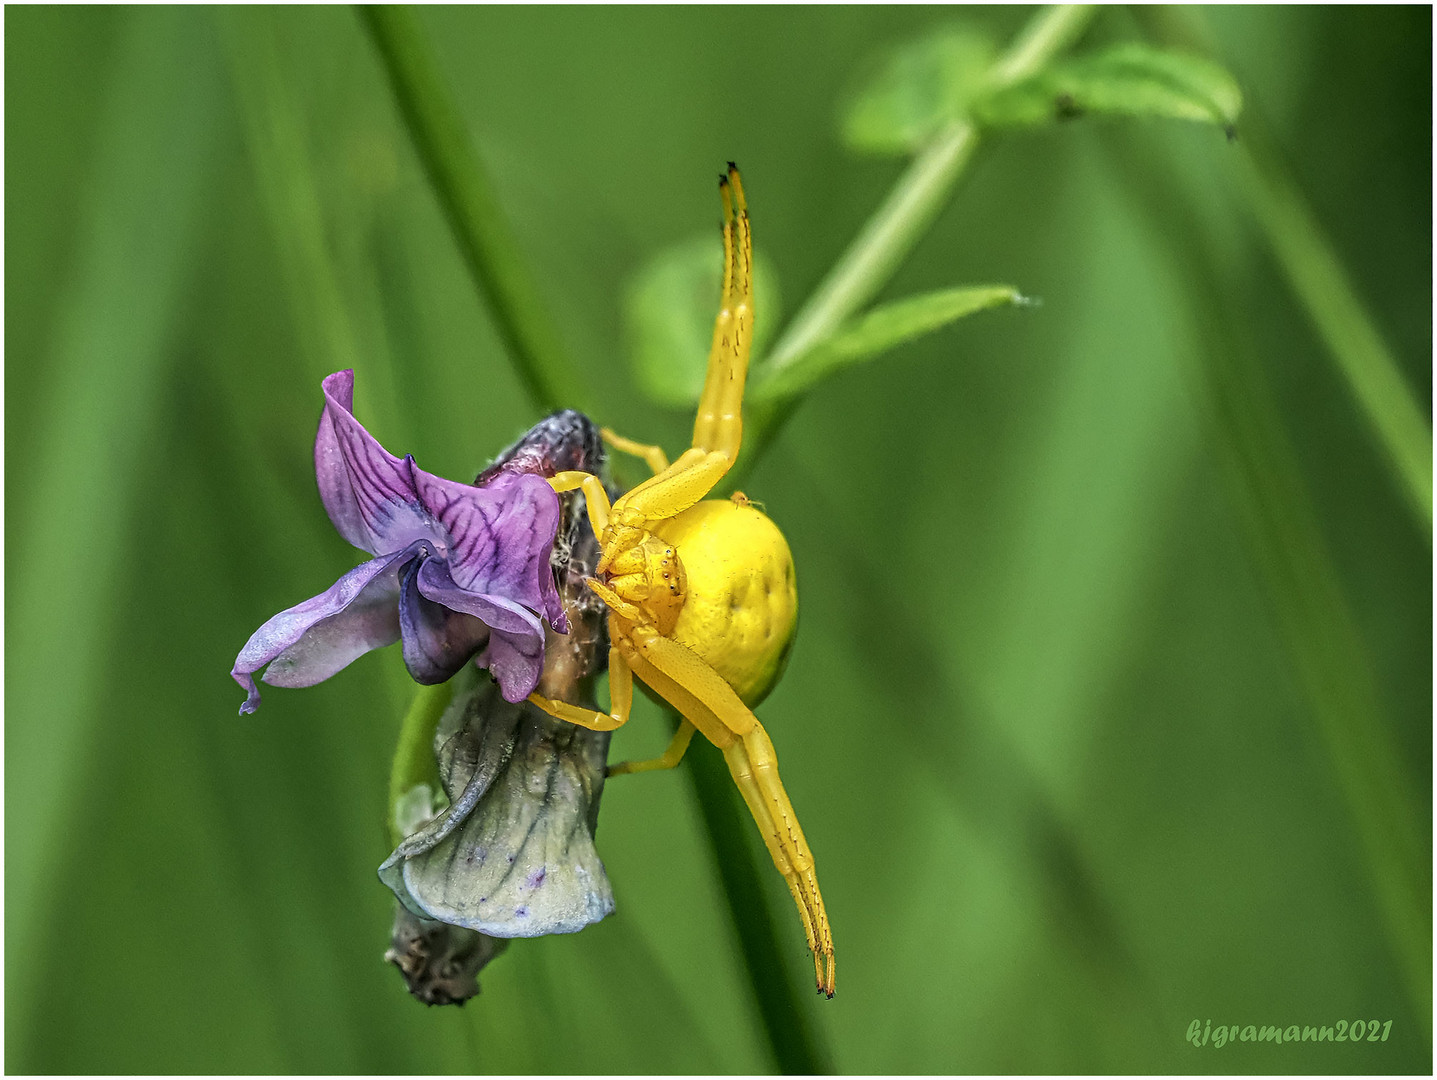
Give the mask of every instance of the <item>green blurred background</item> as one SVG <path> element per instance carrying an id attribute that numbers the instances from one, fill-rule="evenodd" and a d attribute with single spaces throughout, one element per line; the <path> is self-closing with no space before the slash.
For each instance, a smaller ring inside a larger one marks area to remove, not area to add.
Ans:
<path id="1" fill-rule="evenodd" d="M 814 1038 L 842 1072 L 1205 1071 L 1430 1072 L 1430 921 L 1411 939 L 1391 934 L 1323 716 L 1360 717 L 1421 844 L 1420 908 L 1431 913 L 1431 551 L 1319 337 L 1259 237 L 1235 176 L 1236 147 L 1196 124 L 1085 121 L 994 140 L 884 296 L 968 283 L 1012 282 L 1042 306 L 981 314 L 828 382 L 810 397 L 745 484 L 789 535 L 801 580 L 802 628 L 786 679 L 761 709 L 817 859 L 840 956 L 838 997 L 809 1000 L 802 934 L 779 878 L 764 867 L 780 940 Z M 519 942 L 482 974 L 483 995 L 464 1009 L 424 1009 L 383 962 L 392 898 L 379 882 L 388 760 L 410 689 L 395 650 L 369 656 L 317 689 L 269 692 L 257 716 L 240 719 L 230 664 L 255 626 L 329 584 L 356 559 L 319 506 L 309 458 L 323 374 L 357 368 L 356 411 L 386 447 L 463 478 L 536 419 L 477 296 L 396 111 L 373 45 L 353 10 L 6 9 L 5 1068 L 25 1072 L 755 1072 L 774 1068 L 683 770 L 613 782 L 597 834 L 619 911 L 580 935 Z M 645 403 L 625 361 L 622 284 L 658 251 L 715 227 L 714 175 L 730 157 L 743 165 L 758 245 L 774 263 L 791 314 L 901 171 L 841 149 L 834 116 L 880 51 L 953 16 L 933 8 L 427 9 L 420 18 L 601 422 L 679 450 L 689 417 Z M 1221 8 L 1208 13 L 1222 55 L 1263 117 L 1421 402 L 1432 398 L 1431 9 Z M 1295 463 L 1287 504 L 1312 513 L 1307 561 L 1284 579 L 1259 524 L 1269 503 L 1221 402 L 1268 403 Z M 1387 1043 L 1191 1046 L 1191 1021 L 1281 1026 L 1392 1019 Z M 667 736 L 648 703 L 615 741 L 615 759 L 658 751 Z M 1293 596 L 1330 572 L 1329 636 Z M 1098 15 L 1089 42 L 1137 37 L 1141 22 L 1116 9 Z M 1028 11 L 964 11 L 1006 40 Z"/>

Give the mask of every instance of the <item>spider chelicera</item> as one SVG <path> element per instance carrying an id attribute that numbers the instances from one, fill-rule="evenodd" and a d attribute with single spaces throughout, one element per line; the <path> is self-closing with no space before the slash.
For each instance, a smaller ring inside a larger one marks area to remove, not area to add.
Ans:
<path id="1" fill-rule="evenodd" d="M 658 758 L 612 766 L 610 775 L 675 767 L 683 757 L 696 729 L 722 750 L 733 777 L 798 907 L 813 956 L 818 989 L 832 998 L 836 974 L 832 934 L 816 878 L 813 858 L 779 777 L 774 746 L 752 710 L 780 676 L 796 627 L 796 593 L 791 555 L 779 528 L 740 494 L 728 500 L 703 499 L 736 461 L 741 443 L 741 408 L 752 338 L 753 312 L 751 231 L 739 173 L 732 163 L 720 183 L 724 209 L 725 266 L 722 299 L 690 449 L 670 465 L 661 449 L 603 433 L 612 447 L 644 458 L 655 474 L 610 504 L 600 479 L 585 472 L 560 472 L 549 481 L 557 492 L 581 489 L 603 554 L 588 585 L 609 606 L 611 712 L 605 714 L 531 694 L 530 700 L 556 718 L 597 730 L 613 730 L 628 721 L 634 674 L 684 717 L 666 752 Z"/>

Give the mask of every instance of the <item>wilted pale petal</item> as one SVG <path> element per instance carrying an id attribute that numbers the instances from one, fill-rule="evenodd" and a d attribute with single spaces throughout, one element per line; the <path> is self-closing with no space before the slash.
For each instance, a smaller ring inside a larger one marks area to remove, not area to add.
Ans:
<path id="1" fill-rule="evenodd" d="M 403 841 L 380 868 L 379 876 L 415 915 L 505 938 L 576 932 L 613 912 L 613 892 L 593 841 L 594 811 L 603 786 L 608 734 L 592 732 L 555 720 L 529 704 L 508 705 L 496 700 L 495 687 L 481 684 L 456 696 L 436 735 L 440 772 L 450 806 Z"/>
<path id="2" fill-rule="evenodd" d="M 316 477 L 322 500 L 337 530 L 353 545 L 376 554 L 390 553 L 418 539 L 430 539 L 442 551 L 448 546 L 448 537 L 424 507 L 413 482 L 416 468 L 411 457 L 398 458 L 388 453 L 352 414 L 353 372 L 348 370 L 329 375 L 322 383 L 326 401 L 315 442 Z"/>
<path id="3" fill-rule="evenodd" d="M 350 570 L 325 592 L 272 617 L 254 633 L 237 658 L 231 675 L 249 694 L 240 712 L 254 712 L 261 698 L 252 675 L 269 663 L 264 680 L 272 685 L 292 687 L 309 686 L 326 679 L 368 651 L 390 644 L 399 637 L 399 621 L 395 603 L 398 593 L 398 570 L 407 560 L 414 559 L 424 544 L 418 543 L 402 551 L 367 562 Z"/>

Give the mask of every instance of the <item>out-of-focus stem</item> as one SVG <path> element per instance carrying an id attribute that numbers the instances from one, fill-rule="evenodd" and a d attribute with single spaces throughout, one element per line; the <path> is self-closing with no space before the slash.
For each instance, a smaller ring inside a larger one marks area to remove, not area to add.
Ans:
<path id="1" fill-rule="evenodd" d="M 581 408 L 587 398 L 539 299 L 539 291 L 520 256 L 489 179 L 477 157 L 413 9 L 386 5 L 362 5 L 358 9 L 376 44 L 412 140 L 452 228 L 456 241 L 531 399 L 544 412 L 564 407 Z"/>
<path id="2" fill-rule="evenodd" d="M 1257 221 L 1290 286 L 1328 348 L 1359 407 L 1371 427 L 1429 543 L 1433 527 L 1433 445 L 1431 429 L 1400 370 L 1307 203 L 1272 149 L 1249 133 L 1241 173 Z"/>
<path id="3" fill-rule="evenodd" d="M 1332 355 L 1357 404 L 1372 429 L 1400 487 L 1430 545 L 1433 526 L 1433 446 L 1431 426 L 1308 203 L 1287 170 L 1258 109 L 1249 106 L 1242 121 L 1240 179 L 1260 229 L 1291 288 Z M 1219 59 L 1214 37 L 1203 15 L 1196 8 L 1139 8 L 1152 34 L 1162 41 L 1179 44 Z"/>
<path id="4" fill-rule="evenodd" d="M 387 808 L 387 819 L 393 843 L 397 844 L 405 838 L 395 813 L 400 801 L 416 784 L 427 783 L 439 791 L 439 778 L 434 749 L 434 734 L 441 717 L 453 698 L 454 689 L 452 680 L 441 684 L 420 687 L 404 717 L 391 767 Z"/>
<path id="5" fill-rule="evenodd" d="M 694 788 L 701 817 L 713 855 L 756 1005 L 779 1072 L 788 1075 L 820 1075 L 834 1072 L 821 1043 L 816 1039 L 779 947 L 780 935 L 802 947 L 802 934 L 796 915 L 789 909 L 790 922 L 777 925 L 763 885 L 762 874 L 774 872 L 766 860 L 761 867 L 743 833 L 754 828 L 740 805 L 735 786 L 721 757 L 700 746 L 686 756 L 687 772 Z"/>

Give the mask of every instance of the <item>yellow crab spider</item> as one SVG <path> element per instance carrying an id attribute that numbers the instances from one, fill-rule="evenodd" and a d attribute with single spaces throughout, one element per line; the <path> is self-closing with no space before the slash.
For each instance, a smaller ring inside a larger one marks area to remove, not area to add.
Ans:
<path id="1" fill-rule="evenodd" d="M 725 267 L 722 300 L 690 448 L 670 465 L 661 449 L 603 432 L 611 446 L 646 459 L 654 474 L 610 504 L 599 478 L 584 472 L 560 472 L 549 481 L 557 492 L 581 489 L 603 554 L 588 585 L 609 606 L 611 712 L 605 714 L 531 694 L 530 701 L 557 718 L 596 730 L 613 730 L 628 721 L 634 674 L 684 717 L 667 751 L 659 758 L 613 766 L 610 775 L 675 767 L 683 757 L 696 730 L 722 750 L 731 773 L 797 905 L 813 956 L 818 989 L 833 996 L 835 963 L 832 934 L 816 878 L 813 858 L 778 774 L 773 744 L 751 709 L 767 694 L 781 673 L 796 626 L 797 601 L 791 553 L 779 529 L 743 495 L 724 501 L 704 498 L 735 462 L 741 445 L 741 408 L 752 337 L 752 238 L 739 174 L 732 162 L 720 185 L 724 208 Z"/>

